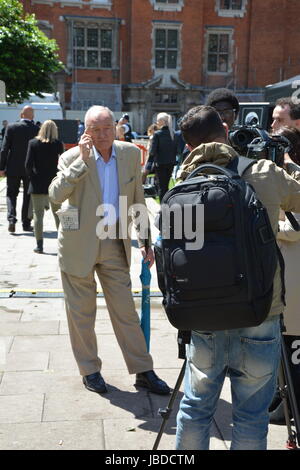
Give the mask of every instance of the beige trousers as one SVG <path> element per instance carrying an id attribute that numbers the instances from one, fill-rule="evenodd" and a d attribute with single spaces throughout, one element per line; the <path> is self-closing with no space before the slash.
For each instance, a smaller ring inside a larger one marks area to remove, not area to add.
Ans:
<path id="1" fill-rule="evenodd" d="M 97 340 L 94 328 L 96 315 L 96 291 L 95 270 L 99 278 L 114 331 L 128 369 L 131 374 L 142 372 L 153 369 L 153 363 L 151 355 L 147 351 L 146 342 L 140 326 L 139 317 L 136 311 L 131 291 L 131 282 L 123 244 L 120 240 L 108 240 L 99 240 L 99 253 L 94 268 L 87 277 L 81 278 L 61 272 L 72 349 L 80 371 L 81 375 L 88 375 L 101 370 L 102 363 L 98 355 Z"/>
<path id="2" fill-rule="evenodd" d="M 50 205 L 54 218 L 57 230 L 59 225 L 59 219 L 55 212 L 60 208 L 60 204 L 58 205 L 51 202 L 47 194 L 31 194 L 31 200 L 33 212 L 34 224 L 34 233 L 36 240 L 43 240 L 43 225 L 44 213 L 46 209 Z"/>

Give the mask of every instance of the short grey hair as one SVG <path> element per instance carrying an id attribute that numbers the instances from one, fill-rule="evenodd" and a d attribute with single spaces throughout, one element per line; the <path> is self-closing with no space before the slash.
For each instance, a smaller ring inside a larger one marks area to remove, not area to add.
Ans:
<path id="1" fill-rule="evenodd" d="M 111 116 L 112 122 L 115 122 L 115 119 L 114 114 L 108 107 L 95 105 L 88 109 L 85 115 L 85 127 L 87 127 L 87 121 L 92 117 L 97 116 L 101 113 L 105 111 L 106 112 Z"/>

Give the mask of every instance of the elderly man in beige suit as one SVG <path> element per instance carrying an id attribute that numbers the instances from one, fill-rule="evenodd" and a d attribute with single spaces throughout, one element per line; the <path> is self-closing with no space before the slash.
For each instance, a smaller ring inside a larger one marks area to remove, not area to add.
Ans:
<path id="1" fill-rule="evenodd" d="M 114 114 L 107 108 L 95 105 L 87 111 L 85 118 L 85 132 L 81 137 L 78 146 L 67 151 L 60 157 L 58 174 L 49 187 L 49 196 L 52 201 L 59 204 L 67 201 L 72 210 L 68 212 L 68 208 L 62 209 L 61 218 L 62 222 L 59 232 L 59 257 L 72 349 L 86 388 L 97 393 L 105 393 L 107 389 L 105 382 L 100 373 L 102 363 L 98 356 L 97 343 L 94 327 L 96 312 L 96 290 L 95 271 L 100 280 L 113 327 L 127 366 L 129 373 L 136 374 L 136 385 L 144 387 L 155 393 L 162 394 L 169 394 L 170 390 L 167 384 L 154 374 L 152 358 L 148 352 L 132 297 L 129 270 L 130 265 L 131 245 L 127 227 L 131 219 L 127 210 L 124 218 L 124 199 L 128 208 L 136 204 L 145 206 L 141 177 L 140 156 L 139 149 L 131 143 L 115 141 Z M 133 212 L 132 218 L 136 226 L 138 241 L 145 262 L 149 261 L 151 267 L 155 259 L 150 244 L 149 228 L 138 226 L 137 213 Z M 67 223 L 62 218 L 68 214 Z"/>

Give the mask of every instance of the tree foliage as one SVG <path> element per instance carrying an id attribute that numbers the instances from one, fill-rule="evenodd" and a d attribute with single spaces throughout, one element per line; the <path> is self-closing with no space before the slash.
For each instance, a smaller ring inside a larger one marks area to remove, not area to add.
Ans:
<path id="1" fill-rule="evenodd" d="M 58 47 L 55 40 L 51 40 L 39 29 L 34 15 L 26 14 L 23 9 L 23 5 L 17 0 L 0 0 L 0 79 L 5 82 L 7 98 L 7 102 L 21 102 L 29 98 L 29 93 L 34 93 L 40 95 L 44 92 L 53 92 L 54 90 L 51 74 L 62 69 L 62 64 L 58 58 L 57 51 Z"/>

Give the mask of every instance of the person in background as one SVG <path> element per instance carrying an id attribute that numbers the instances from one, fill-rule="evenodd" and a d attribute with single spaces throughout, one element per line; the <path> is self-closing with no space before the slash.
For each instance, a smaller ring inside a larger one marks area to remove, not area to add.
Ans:
<path id="1" fill-rule="evenodd" d="M 34 225 L 34 233 L 37 245 L 33 252 L 39 253 L 43 253 L 43 221 L 45 208 L 49 208 L 48 188 L 53 178 L 56 176 L 59 156 L 64 150 L 62 142 L 58 140 L 58 130 L 56 124 L 51 120 L 47 120 L 42 125 L 37 136 L 33 139 L 29 141 L 27 154 L 25 163 L 25 167 L 29 180 L 29 187 L 28 192 L 31 196 L 33 209 Z M 54 217 L 57 230 L 60 222 L 56 212 L 60 206 L 51 202 L 50 203 Z"/>
<path id="2" fill-rule="evenodd" d="M 168 186 L 173 169 L 176 164 L 176 157 L 177 151 L 172 124 L 172 118 L 169 114 L 162 112 L 157 115 L 157 125 L 159 129 L 154 133 L 149 152 L 149 157 L 143 174 L 146 176 L 152 171 L 154 164 L 155 173 L 157 180 L 160 203 L 164 195 L 168 190 Z"/>
<path id="3" fill-rule="evenodd" d="M 147 143 L 147 160 L 145 164 L 144 169 L 146 168 L 149 156 L 149 153 L 151 146 L 154 133 L 158 130 L 158 127 L 156 123 L 152 123 L 148 128 L 147 131 L 147 135 L 149 138 L 148 142 Z M 143 171 L 142 176 L 142 183 L 144 184 L 146 183 L 147 175 L 145 171 Z M 152 169 L 149 169 L 149 173 L 154 172 L 154 164 Z"/>
<path id="4" fill-rule="evenodd" d="M 33 123 L 34 111 L 31 106 L 25 106 L 20 113 L 21 120 L 15 123 L 8 125 L 6 131 L 1 151 L 0 162 L 0 176 L 7 176 L 7 208 L 8 230 L 11 234 L 15 232 L 15 225 L 17 221 L 16 213 L 17 197 L 19 193 L 21 182 L 23 183 L 22 226 L 24 231 L 32 231 L 31 220 L 31 215 L 29 210 L 30 200 L 30 196 L 28 193 L 28 188 L 29 180 L 26 174 L 25 167 L 25 161 L 27 152 L 28 142 L 38 134 L 39 128 Z"/>
<path id="5" fill-rule="evenodd" d="M 286 306 L 284 310 L 284 322 L 287 330 L 284 335 L 284 339 L 289 356 L 291 372 L 298 408 L 300 411 L 300 354 L 294 354 L 300 347 L 300 293 L 299 289 L 300 267 L 300 231 L 295 231 L 282 210 L 280 212 L 279 231 L 277 235 L 278 244 L 284 258 L 285 264 L 285 294 Z M 291 142 L 291 148 L 288 154 L 295 164 L 300 168 L 300 129 L 286 126 L 277 130 L 276 134 L 286 137 Z M 273 424 L 285 424 L 285 420 L 282 400 L 278 389 L 270 408 L 270 422 Z M 299 224 L 300 224 L 300 213 L 292 213 Z"/>
<path id="6" fill-rule="evenodd" d="M 294 99 L 290 97 L 285 97 L 277 100 L 275 104 L 275 109 L 274 107 L 272 118 L 273 116 L 273 121 L 271 126 L 272 132 L 274 135 L 281 127 L 286 126 L 294 127 L 300 130 L 300 101 Z"/>
<path id="7" fill-rule="evenodd" d="M 77 141 L 79 141 L 81 137 L 84 132 L 84 124 L 78 117 L 77 122 L 78 126 L 77 133 Z"/>
<path id="8" fill-rule="evenodd" d="M 1 137 L 3 141 L 5 133 L 8 123 L 8 121 L 7 120 L 3 120 L 2 122 L 2 126 L 3 126 L 1 130 Z"/>
<path id="9" fill-rule="evenodd" d="M 116 139 L 121 141 L 125 141 L 125 126 L 121 124 L 120 124 L 118 120 L 115 121 L 116 133 Z"/>
<path id="10" fill-rule="evenodd" d="M 2 146 L 2 145 L 6 129 L 7 125 L 8 125 L 8 121 L 7 120 L 3 120 L 2 122 L 2 126 L 3 126 L 1 130 L 0 139 L 0 151 Z"/>
<path id="11" fill-rule="evenodd" d="M 222 121 L 227 125 L 228 131 L 232 128 L 238 116 L 239 110 L 239 102 L 236 96 L 230 89 L 224 88 L 218 88 L 213 91 L 207 96 L 206 101 L 206 105 L 214 107 L 221 117 Z"/>
<path id="12" fill-rule="evenodd" d="M 130 119 L 128 114 L 124 114 L 120 120 L 119 119 L 118 125 L 123 127 L 124 131 L 123 136 L 124 134 L 124 140 L 128 142 L 132 142 L 133 137 L 132 133 L 132 129 L 130 124 L 129 121 Z"/>
<path id="13" fill-rule="evenodd" d="M 186 147 L 186 144 L 183 138 L 181 130 L 177 130 L 174 134 L 174 137 L 177 151 L 175 152 L 177 153 L 176 158 L 176 166 L 174 169 L 174 180 L 175 178 L 176 180 L 178 171 L 186 156 L 188 155 L 189 151 Z"/>
<path id="14" fill-rule="evenodd" d="M 148 160 L 151 147 L 154 134 L 159 128 L 157 124 L 156 123 L 152 123 L 148 128 L 147 131 L 147 135 L 149 138 L 148 142 L 147 143 L 147 151 L 148 155 L 147 156 L 147 160 Z M 147 165 L 147 162 L 146 163 Z"/>

